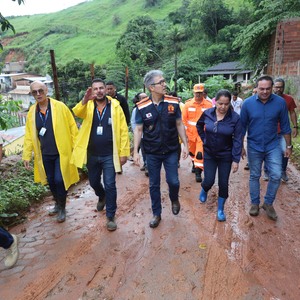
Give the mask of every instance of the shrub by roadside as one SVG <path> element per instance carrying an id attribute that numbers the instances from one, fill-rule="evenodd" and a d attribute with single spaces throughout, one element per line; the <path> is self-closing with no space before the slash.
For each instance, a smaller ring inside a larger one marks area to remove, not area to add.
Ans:
<path id="1" fill-rule="evenodd" d="M 21 222 L 24 218 L 29 209 L 32 204 L 40 201 L 49 191 L 47 187 L 40 184 L 34 183 L 33 176 L 33 171 L 29 171 L 25 169 L 21 160 L 21 156 L 15 155 L 3 159 L 1 163 L 0 170 L 0 225 L 12 225 Z"/>

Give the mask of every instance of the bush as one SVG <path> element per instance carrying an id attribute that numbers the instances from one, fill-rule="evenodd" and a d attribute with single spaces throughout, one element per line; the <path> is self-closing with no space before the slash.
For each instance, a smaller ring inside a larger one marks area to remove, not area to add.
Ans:
<path id="1" fill-rule="evenodd" d="M 25 169 L 22 162 L 17 162 L 11 167 L 2 172 L 0 180 L 0 225 L 16 223 L 21 221 L 24 217 L 24 215 L 28 210 L 32 204 L 41 200 L 45 196 L 48 191 L 47 187 L 40 184 L 34 183 L 33 176 L 33 172 Z"/>

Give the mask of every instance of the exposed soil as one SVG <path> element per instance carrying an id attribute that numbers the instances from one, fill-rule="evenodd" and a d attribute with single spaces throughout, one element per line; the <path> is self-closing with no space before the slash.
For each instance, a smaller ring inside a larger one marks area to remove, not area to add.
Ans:
<path id="1" fill-rule="evenodd" d="M 95 212 L 97 200 L 87 181 L 83 181 L 70 190 L 67 206 L 67 221 L 61 224 L 56 223 L 55 217 L 49 217 L 46 212 L 52 204 L 51 197 L 46 198 L 42 205 L 33 208 L 25 223 L 11 229 L 20 238 L 20 257 L 15 267 L 5 271 L 3 262 L 4 250 L 0 250 L 0 300 L 67 299 L 194 299 L 300 299 L 300 174 L 289 164 L 288 174 L 290 179 L 288 184 L 281 184 L 275 205 L 279 217 L 277 222 L 269 220 L 262 209 L 258 217 L 249 217 L 248 171 L 243 169 L 245 162 L 241 163 L 239 172 L 232 175 L 230 181 L 230 196 L 226 204 L 227 221 L 222 223 L 216 221 L 217 186 L 209 194 L 208 202 L 202 205 L 198 199 L 200 184 L 195 182 L 190 163 L 182 160 L 179 171 L 181 183 L 180 196 L 182 207 L 180 214 L 176 216 L 172 215 L 164 175 L 162 171 L 162 187 L 163 211 L 161 224 L 155 229 L 150 229 L 148 223 L 151 218 L 150 202 L 148 188 L 148 179 L 138 167 L 129 162 L 125 165 L 123 175 L 117 175 L 118 199 L 117 223 L 119 228 L 114 232 L 108 232 L 105 226 L 105 212 Z M 266 188 L 266 183 L 261 181 L 262 195 Z"/>

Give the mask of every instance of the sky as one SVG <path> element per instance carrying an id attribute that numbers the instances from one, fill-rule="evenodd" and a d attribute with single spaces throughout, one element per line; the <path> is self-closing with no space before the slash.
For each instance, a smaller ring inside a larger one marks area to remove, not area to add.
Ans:
<path id="1" fill-rule="evenodd" d="M 19 5 L 17 0 L 16 1 L 8 0 L 0 0 L 0 12 L 4 17 L 13 16 L 30 15 L 43 13 L 47 13 L 56 12 L 83 2 L 86 2 L 86 0 L 24 0 L 24 4 Z"/>

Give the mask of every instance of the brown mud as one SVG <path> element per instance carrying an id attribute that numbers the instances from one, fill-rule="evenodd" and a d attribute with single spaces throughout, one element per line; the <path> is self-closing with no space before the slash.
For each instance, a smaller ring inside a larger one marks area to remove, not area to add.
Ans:
<path id="1" fill-rule="evenodd" d="M 99 213 L 95 209 L 97 200 L 86 179 L 70 189 L 67 206 L 67 221 L 59 225 L 53 217 L 49 217 L 47 211 L 52 205 L 51 197 L 46 198 L 42 204 L 32 209 L 26 222 L 11 229 L 19 237 L 20 257 L 14 268 L 6 270 L 3 263 L 4 250 L 0 250 L 0 300 L 64 299 L 121 299 L 179 299 L 300 299 L 300 175 L 291 164 L 288 168 L 289 183 L 281 184 L 274 207 L 278 214 L 277 222 L 270 220 L 261 208 L 259 217 L 249 217 L 249 201 L 248 184 L 249 172 L 243 169 L 245 162 L 241 162 L 239 171 L 230 177 L 230 194 L 225 207 L 227 221 L 222 223 L 216 220 L 217 185 L 210 191 L 207 203 L 201 204 L 198 199 L 200 188 L 191 171 L 191 163 L 187 160 L 182 162 L 179 171 L 181 186 L 180 191 L 181 211 L 176 217 L 172 214 L 164 172 L 162 171 L 162 197 L 163 207 L 162 220 L 158 228 L 151 229 L 148 224 L 151 217 L 150 201 L 148 189 L 148 179 L 138 167 L 129 162 L 124 166 L 122 175 L 117 175 L 118 199 L 118 207 L 116 218 L 118 229 L 114 232 L 108 232 L 105 226 L 105 211 Z M 266 182 L 261 181 L 261 195 L 266 190 Z"/>

